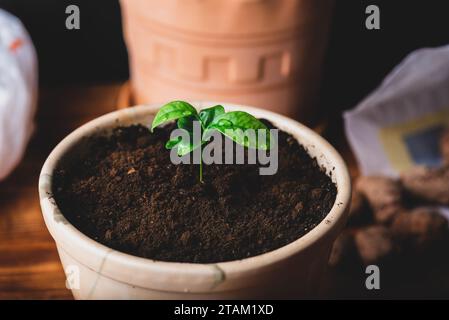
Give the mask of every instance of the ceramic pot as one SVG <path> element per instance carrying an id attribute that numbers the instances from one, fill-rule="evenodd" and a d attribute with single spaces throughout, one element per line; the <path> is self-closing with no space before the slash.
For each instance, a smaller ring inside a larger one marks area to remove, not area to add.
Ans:
<path id="1" fill-rule="evenodd" d="M 39 189 L 40 201 L 44 219 L 48 229 L 54 239 L 75 298 L 80 299 L 198 299 L 261 298 L 292 298 L 316 296 L 327 267 L 327 263 L 332 244 L 344 225 L 347 218 L 351 191 L 350 179 L 346 165 L 334 148 L 316 133 L 299 123 L 286 117 L 258 108 L 221 103 L 227 111 L 242 110 L 249 112 L 257 117 L 267 119 L 283 130 L 292 134 L 327 171 L 337 186 L 337 194 L 335 204 L 322 222 L 304 236 L 289 244 L 273 251 L 241 260 L 208 264 L 179 263 L 155 261 L 119 252 L 94 241 L 79 231 L 67 221 L 52 199 L 52 178 L 56 165 L 61 161 L 65 161 L 82 153 L 82 141 L 87 136 L 107 131 L 119 125 L 128 125 L 137 123 L 150 124 L 160 105 L 140 106 L 113 112 L 89 122 L 76 130 L 59 143 L 46 160 L 39 178 Z M 200 108 L 207 106 L 219 104 L 214 102 L 192 103 Z"/>
<path id="2" fill-rule="evenodd" d="M 333 0 L 183 0 L 121 0 L 124 34 L 128 49 L 133 95 L 137 104 L 170 101 L 174 99 L 187 100 L 218 100 L 250 105 L 256 105 L 303 121 L 311 118 L 315 109 L 316 94 L 321 74 L 321 68 L 333 6 Z"/>

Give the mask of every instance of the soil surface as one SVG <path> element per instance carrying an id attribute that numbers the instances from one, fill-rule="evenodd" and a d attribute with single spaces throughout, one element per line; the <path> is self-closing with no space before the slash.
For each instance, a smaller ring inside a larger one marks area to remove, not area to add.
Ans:
<path id="1" fill-rule="evenodd" d="M 174 125 L 169 125 L 151 132 L 143 125 L 116 128 L 111 135 L 88 138 L 88 155 L 70 162 L 61 163 L 54 176 L 53 189 L 55 201 L 69 221 L 91 238 L 119 251 L 156 260 L 181 262 L 210 263 L 241 259 L 264 253 L 281 247 L 301 237 L 322 221 L 334 204 L 337 190 L 335 185 L 317 163 L 293 137 L 279 130 L 279 171 L 273 176 L 259 176 L 259 165 L 204 165 L 204 183 L 199 183 L 199 165 L 172 164 L 165 144 Z"/>

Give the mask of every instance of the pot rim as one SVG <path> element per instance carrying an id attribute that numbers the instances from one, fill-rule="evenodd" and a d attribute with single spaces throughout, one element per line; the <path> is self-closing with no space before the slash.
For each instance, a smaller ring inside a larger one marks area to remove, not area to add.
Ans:
<path id="1" fill-rule="evenodd" d="M 310 154 L 312 148 L 329 162 L 327 169 L 332 165 L 331 176 L 337 187 L 337 194 L 335 202 L 331 210 L 321 222 L 306 234 L 292 242 L 277 249 L 255 256 L 238 260 L 204 264 L 179 262 L 170 262 L 160 261 L 139 257 L 112 249 L 88 237 L 65 219 L 52 197 L 52 174 L 61 157 L 82 139 L 95 133 L 103 131 L 117 123 L 118 119 L 125 120 L 126 124 L 137 123 L 145 116 L 154 115 L 163 103 L 158 103 L 137 106 L 111 112 L 95 119 L 79 127 L 63 139 L 52 151 L 46 160 L 41 171 L 39 179 L 39 194 L 42 212 L 45 222 L 50 233 L 58 245 L 58 249 L 62 249 L 74 258 L 79 261 L 70 251 L 74 249 L 85 250 L 87 255 L 95 254 L 102 258 L 100 263 L 93 261 L 88 267 L 97 272 L 119 281 L 147 288 L 165 289 L 163 285 L 153 284 L 149 286 L 141 283 L 137 274 L 129 279 L 129 274 L 125 276 L 123 272 L 118 272 L 104 266 L 106 259 L 123 268 L 130 267 L 156 274 L 171 275 L 175 281 L 179 281 L 179 288 L 185 288 L 185 277 L 202 281 L 210 282 L 212 290 L 226 279 L 238 278 L 243 274 L 249 275 L 256 269 L 268 267 L 292 256 L 306 249 L 336 228 L 340 227 L 346 220 L 351 193 L 351 185 L 349 173 L 345 163 L 339 154 L 327 141 L 312 130 L 300 123 L 287 117 L 263 109 L 230 103 L 203 101 L 195 101 L 191 103 L 198 108 L 219 104 L 223 105 L 227 110 L 242 110 L 247 111 L 258 117 L 262 117 L 271 121 L 281 129 L 290 133 L 293 131 L 300 132 L 302 141 L 300 142 Z M 86 264 L 87 259 L 81 263 Z"/>

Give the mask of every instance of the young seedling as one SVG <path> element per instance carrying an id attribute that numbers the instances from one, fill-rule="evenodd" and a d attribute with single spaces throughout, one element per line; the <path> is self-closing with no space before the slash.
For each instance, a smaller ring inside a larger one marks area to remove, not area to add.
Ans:
<path id="1" fill-rule="evenodd" d="M 197 148 L 200 148 L 200 155 L 202 146 L 208 142 L 209 134 L 211 130 L 216 130 L 231 139 L 235 142 L 245 147 L 265 150 L 270 149 L 270 133 L 266 125 L 249 113 L 241 111 L 237 111 L 225 112 L 223 106 L 219 105 L 204 109 L 199 112 L 189 103 L 182 101 L 173 101 L 160 108 L 152 123 L 151 132 L 156 127 L 170 121 L 177 120 L 177 127 L 187 131 L 190 138 L 187 142 L 179 137 L 176 139 L 170 139 L 165 145 L 167 149 L 177 148 L 177 155 L 183 156 L 191 152 Z M 266 139 L 249 139 L 245 132 L 248 128 L 255 131 L 264 130 Z M 201 141 L 194 141 L 193 136 L 193 125 L 194 121 L 198 121 L 201 126 Z M 201 154 L 200 163 L 199 181 L 203 183 L 203 163 Z"/>

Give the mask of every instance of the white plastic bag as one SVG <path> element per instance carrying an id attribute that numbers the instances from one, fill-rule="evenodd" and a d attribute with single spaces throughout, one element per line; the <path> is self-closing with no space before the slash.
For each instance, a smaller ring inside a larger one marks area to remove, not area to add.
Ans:
<path id="1" fill-rule="evenodd" d="M 0 9 L 0 180 L 6 177 L 14 168 L 19 162 L 24 152 L 29 139 L 33 130 L 33 120 L 36 106 L 37 96 L 37 62 L 35 50 L 28 34 L 20 21 L 15 17 L 5 11 Z"/>
<path id="2" fill-rule="evenodd" d="M 431 167 L 437 167 L 441 165 L 442 161 L 438 143 L 441 134 L 445 127 L 449 127 L 449 45 L 437 48 L 416 50 L 403 60 L 386 78 L 381 85 L 355 108 L 344 115 L 346 134 L 363 175 L 384 175 L 396 177 L 404 170 L 416 165 L 423 165 Z"/>

